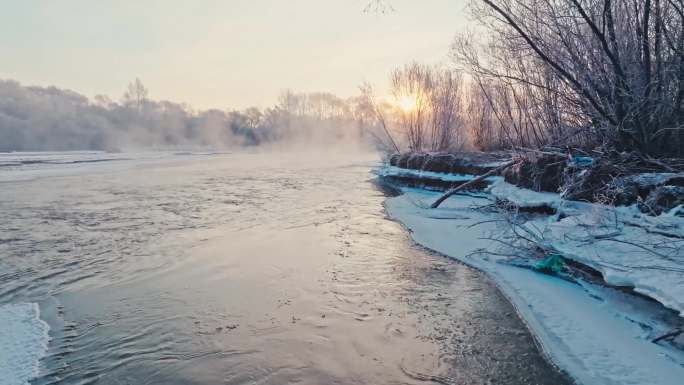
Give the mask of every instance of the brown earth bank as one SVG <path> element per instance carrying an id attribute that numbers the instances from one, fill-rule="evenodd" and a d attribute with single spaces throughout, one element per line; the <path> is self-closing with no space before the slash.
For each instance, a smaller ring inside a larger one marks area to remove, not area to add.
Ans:
<path id="1" fill-rule="evenodd" d="M 389 164 L 398 168 L 450 174 L 481 175 L 512 159 L 518 160 L 513 165 L 503 170 L 501 174 L 508 183 L 534 191 L 559 193 L 564 199 L 616 205 L 628 205 L 637 204 L 641 211 L 648 214 L 659 215 L 684 204 L 684 159 L 655 159 L 634 153 L 618 152 L 581 154 L 558 151 L 528 151 L 524 152 L 499 152 L 413 153 L 393 154 L 388 159 Z M 414 174 L 393 177 L 408 186 L 445 190 L 463 183 L 433 178 L 422 178 Z M 471 189 L 483 189 L 488 183 L 484 181 L 471 187 Z M 684 215 L 683 209 L 677 215 Z"/>

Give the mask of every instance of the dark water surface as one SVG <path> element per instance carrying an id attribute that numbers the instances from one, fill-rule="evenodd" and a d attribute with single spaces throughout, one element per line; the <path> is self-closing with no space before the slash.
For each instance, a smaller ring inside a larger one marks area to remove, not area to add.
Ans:
<path id="1" fill-rule="evenodd" d="M 492 283 L 479 272 L 413 245 L 401 225 L 386 219 L 382 206 L 385 196 L 373 183 L 369 170 L 375 159 L 370 156 L 331 160 L 312 156 L 239 154 L 138 165 L 106 171 L 94 169 L 72 174 L 0 183 L 0 303 L 38 302 L 52 329 L 49 353 L 43 364 L 43 376 L 34 384 L 381 384 L 562 384 L 567 382 L 541 356 L 524 324 Z"/>

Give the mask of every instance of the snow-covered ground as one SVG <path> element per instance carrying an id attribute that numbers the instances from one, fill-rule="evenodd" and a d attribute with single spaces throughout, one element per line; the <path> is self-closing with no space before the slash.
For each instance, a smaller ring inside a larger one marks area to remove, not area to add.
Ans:
<path id="1" fill-rule="evenodd" d="M 684 316 L 684 218 L 667 213 L 659 216 L 644 215 L 635 207 L 615 207 L 561 200 L 557 194 L 535 192 L 519 188 L 500 180 L 492 184 L 489 191 L 498 199 L 510 201 L 519 207 L 550 206 L 557 210 L 559 214 L 552 216 L 541 216 L 531 219 L 529 225 L 537 229 L 543 243 L 568 258 L 591 267 L 600 272 L 607 283 L 616 286 L 632 287 L 635 291 L 654 299 Z"/>
<path id="2" fill-rule="evenodd" d="M 405 169 L 393 166 L 388 166 L 376 170 L 376 175 L 383 177 L 391 176 L 396 177 L 406 177 L 445 182 L 463 182 L 473 179 L 473 175 L 463 174 L 451 174 L 420 170 Z M 492 178 L 487 178 L 485 179 L 491 182 L 496 181 L 496 176 Z"/>
<path id="3" fill-rule="evenodd" d="M 615 290 L 580 280 L 579 284 L 512 265 L 510 256 L 476 251 L 496 249 L 498 243 L 491 239 L 502 235 L 501 214 L 473 207 L 488 205 L 497 198 L 508 200 L 522 207 L 545 205 L 556 208 L 561 215 L 537 216 L 525 225 L 537 232 L 542 242 L 570 258 L 592 267 L 601 272 L 609 284 L 630 286 L 684 315 L 684 258 L 680 242 L 670 236 L 683 233 L 684 219 L 665 214 L 655 218 L 643 215 L 634 208 L 614 209 L 598 205 L 563 201 L 557 194 L 537 193 L 517 188 L 498 179 L 486 193 L 475 196 L 453 196 L 437 209 L 427 208 L 440 194 L 416 189 L 403 189 L 404 194 L 387 200 L 386 207 L 390 215 L 404 224 L 418 243 L 483 270 L 492 277 L 517 308 L 539 340 L 540 344 L 554 362 L 582 384 L 681 384 L 684 377 L 684 354 L 680 351 L 650 342 L 654 337 L 668 332 L 677 317 L 656 304 Z"/>
<path id="4" fill-rule="evenodd" d="M 520 188 L 505 182 L 502 177 L 496 177 L 495 181 L 487 191 L 496 198 L 508 201 L 514 205 L 521 208 L 548 207 L 556 209 L 559 207 L 562 201 L 558 194 L 546 192 L 537 192 Z"/>
<path id="5" fill-rule="evenodd" d="M 4 305 L 0 306 L 0 382 L 4 385 L 27 385 L 29 381 L 38 375 L 39 361 L 47 352 L 49 326 L 41 320 L 38 305 L 34 303 L 21 303 Z"/>

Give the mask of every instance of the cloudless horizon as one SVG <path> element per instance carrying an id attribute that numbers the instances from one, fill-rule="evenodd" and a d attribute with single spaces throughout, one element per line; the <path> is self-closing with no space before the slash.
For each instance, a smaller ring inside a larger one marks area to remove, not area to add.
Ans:
<path id="1" fill-rule="evenodd" d="M 0 78 L 17 80 L 25 85 L 54 86 L 70 89 L 90 97 L 101 93 L 117 101 L 129 82 L 138 76 L 149 89 L 151 98 L 185 102 L 196 108 L 244 108 L 250 106 L 264 107 L 273 104 L 281 90 L 288 88 L 304 92 L 325 91 L 346 97 L 358 94 L 358 85 L 368 80 L 382 91 L 387 85 L 390 71 L 403 63 L 413 60 L 429 63 L 448 63 L 448 50 L 455 33 L 464 29 L 468 21 L 464 0 L 392 0 L 394 12 L 383 14 L 363 11 L 369 0 L 342 1 L 206 0 L 187 2 L 178 0 L 122 1 L 93 1 L 79 0 L 49 1 L 28 0 L 19 2 L 0 0 L 4 11 L 0 19 Z"/>

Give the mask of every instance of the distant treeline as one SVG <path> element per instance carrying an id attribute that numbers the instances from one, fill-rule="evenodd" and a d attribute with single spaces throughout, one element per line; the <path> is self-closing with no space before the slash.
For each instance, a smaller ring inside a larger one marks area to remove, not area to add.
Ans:
<path id="1" fill-rule="evenodd" d="M 104 95 L 90 99 L 73 91 L 52 87 L 23 86 L 14 80 L 0 80 L 0 151 L 25 151 L 102 150 L 115 151 L 139 148 L 205 147 L 226 148 L 241 146 L 253 146 L 275 142 L 327 145 L 344 142 L 373 143 L 377 128 L 372 114 L 361 98 L 343 99 L 331 94 L 323 93 L 302 94 L 284 90 L 277 105 L 265 109 L 249 108 L 241 111 L 212 109 L 197 111 L 185 104 L 149 99 L 148 90 L 137 78 L 128 87 L 120 101 L 113 101 Z"/>

